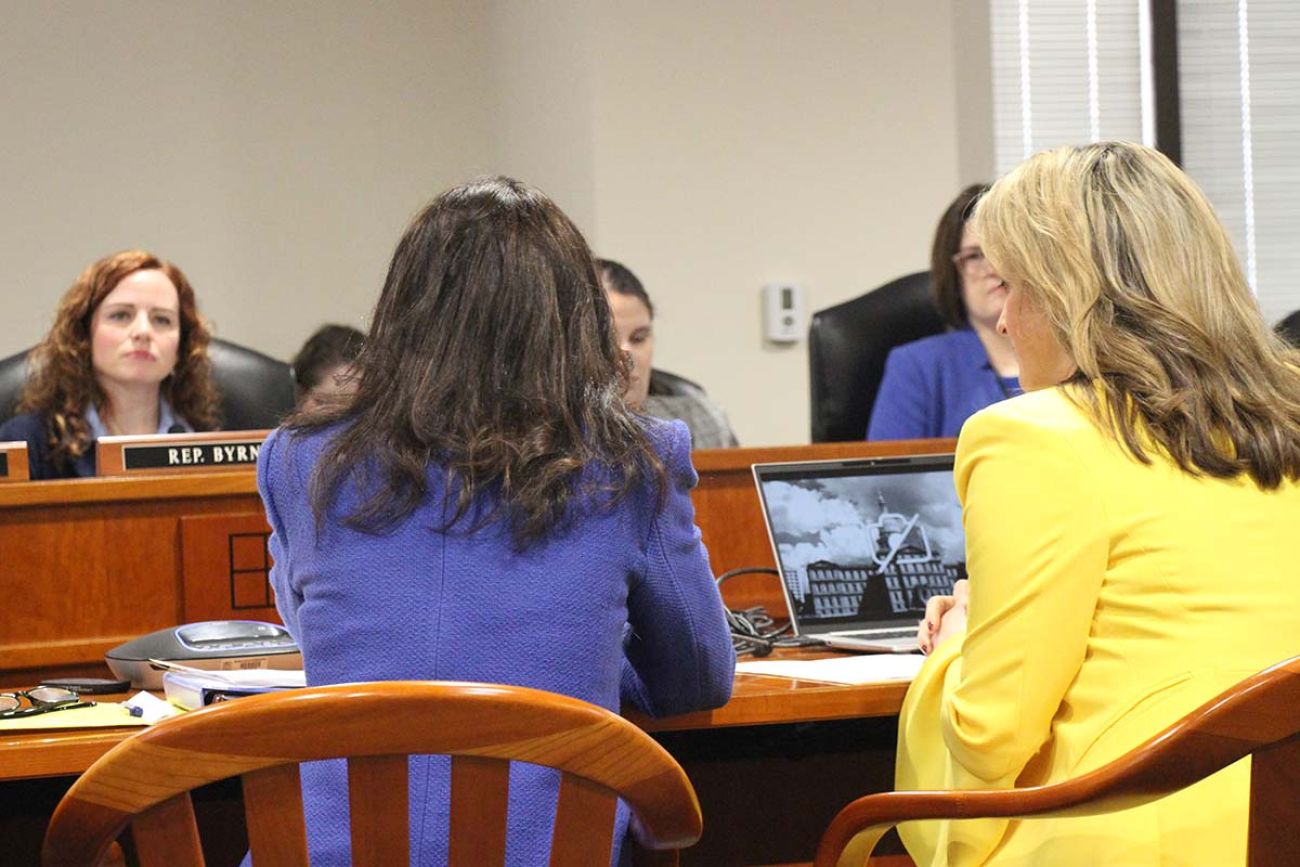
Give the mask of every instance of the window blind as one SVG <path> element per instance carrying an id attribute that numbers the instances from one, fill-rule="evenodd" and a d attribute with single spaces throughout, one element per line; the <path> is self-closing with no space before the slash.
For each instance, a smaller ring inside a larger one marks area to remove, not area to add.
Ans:
<path id="1" fill-rule="evenodd" d="M 1266 317 L 1271 323 L 1300 307 L 1300 168 L 1300 22 L 1300 5 L 1291 0 L 1181 0 L 1178 6 L 1179 79 L 1184 167 L 1205 191 L 1229 231 Z"/>
<path id="2" fill-rule="evenodd" d="M 1141 0 L 990 0 L 995 152 L 997 173 L 1002 174 L 1035 152 L 1056 146 L 1110 139 L 1142 141 L 1142 41 L 1140 37 Z"/>

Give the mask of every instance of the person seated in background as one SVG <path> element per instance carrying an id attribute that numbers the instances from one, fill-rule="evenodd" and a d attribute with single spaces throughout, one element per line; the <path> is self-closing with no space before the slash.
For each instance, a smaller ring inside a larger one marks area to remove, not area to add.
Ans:
<path id="1" fill-rule="evenodd" d="M 218 422 L 217 398 L 207 354 L 210 332 L 198 311 L 194 290 L 180 269 L 148 252 L 135 249 L 110 255 L 87 267 L 61 299 L 52 328 L 29 358 L 30 373 L 17 409 L 20 413 L 0 427 L 0 441 L 21 440 L 27 443 L 31 479 L 51 479 L 92 476 L 96 474 L 95 441 L 105 435 L 161 434 L 214 429 Z"/>
<path id="2" fill-rule="evenodd" d="M 1140 145 L 1113 142 L 1041 152 L 992 186 L 974 216 L 985 251 L 1009 293 L 998 328 L 1014 344 L 1025 394 L 973 414 L 961 432 L 954 471 L 966 530 L 968 583 L 930 602 L 919 631 L 929 657 L 909 689 L 900 717 L 898 789 L 983 789 L 1040 786 L 1075 778 L 1118 758 L 1235 683 L 1300 651 L 1300 608 L 1295 603 L 1294 531 L 1300 524 L 1300 354 L 1284 346 L 1265 324 L 1226 233 L 1200 189 L 1164 155 Z M 1145 806 L 1095 817 L 904 824 L 899 831 L 917 865 L 1245 864 L 1250 784 L 1245 760 L 1181 792 Z"/>
<path id="3" fill-rule="evenodd" d="M 731 695 L 735 660 L 724 611 L 694 519 L 690 490 L 696 483 L 686 425 L 636 415 L 625 402 L 626 368 L 587 244 L 571 221 L 543 193 L 510 178 L 478 178 L 441 195 L 417 216 L 397 246 L 360 355 L 355 398 L 297 413 L 269 437 L 258 455 L 258 484 L 271 528 L 272 580 L 279 612 L 301 649 L 309 685 L 372 680 L 451 680 L 513 684 L 561 693 L 618 711 L 621 698 L 657 715 L 720 707 Z M 302 767 L 312 864 L 350 864 L 346 766 L 336 762 Z M 526 767 L 511 771 L 510 864 L 545 864 L 558 785 L 554 772 Z M 412 758 L 412 857 L 420 863 L 447 863 L 448 783 L 445 758 Z M 620 806 L 615 848 L 621 848 L 628 818 Z"/>
<path id="4" fill-rule="evenodd" d="M 963 190 L 948 207 L 939 221 L 932 246 L 931 271 L 935 303 L 950 331 L 898 346 L 888 354 L 880 387 L 871 413 L 866 438 L 872 440 L 955 437 L 966 419 L 975 411 L 1019 392 L 1017 361 L 1006 338 L 997 332 L 996 325 L 1005 300 L 1005 287 L 981 251 L 980 238 L 968 219 L 985 186 L 975 184 Z"/>
<path id="5" fill-rule="evenodd" d="M 607 259 L 596 259 L 597 268 L 612 314 L 620 346 L 632 359 L 632 373 L 625 399 L 633 408 L 662 419 L 676 419 L 684 421 L 690 429 L 693 445 L 697 449 L 735 447 L 738 441 L 723 410 L 709 398 L 702 388 L 680 377 L 653 370 L 654 332 L 653 328 L 654 308 L 640 280 L 623 264 Z"/>
<path id="6" fill-rule="evenodd" d="M 298 409 L 316 409 L 333 400 L 350 398 L 356 392 L 356 377 L 353 366 L 364 342 L 364 334 L 355 328 L 343 325 L 328 324 L 321 327 L 308 338 L 291 362 L 295 385 L 295 401 Z"/>

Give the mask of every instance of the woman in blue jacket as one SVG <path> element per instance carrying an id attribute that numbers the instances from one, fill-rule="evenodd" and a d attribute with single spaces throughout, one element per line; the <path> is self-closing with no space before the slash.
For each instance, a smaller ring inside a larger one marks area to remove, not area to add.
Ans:
<path id="1" fill-rule="evenodd" d="M 284 621 L 302 648 L 308 684 L 413 678 L 518 684 L 565 694 L 616 710 L 625 699 L 656 715 L 717 707 L 730 697 L 735 657 L 688 493 L 696 481 L 686 426 L 634 414 L 622 400 L 631 366 L 618 349 L 608 307 L 587 244 L 567 217 L 541 192 L 508 178 L 484 178 L 447 191 L 418 215 L 397 247 L 357 367 L 356 398 L 299 414 L 268 439 L 259 457 L 259 486 L 272 528 L 273 582 Z M 508 864 L 545 864 L 558 780 L 550 770 L 524 767 L 511 772 Z M 304 768 L 303 779 L 313 864 L 349 864 L 346 770 L 335 761 Z M 413 864 L 446 863 L 448 764 L 435 756 L 411 759 L 410 792 Z M 615 848 L 622 846 L 628 815 L 620 811 Z"/>
<path id="2" fill-rule="evenodd" d="M 980 409 L 1019 392 L 1018 365 L 1009 341 L 996 329 L 1006 298 L 1006 288 L 986 259 L 969 218 L 986 186 L 976 184 L 963 190 L 949 206 L 938 224 L 932 248 L 931 271 L 935 304 L 949 331 L 899 346 L 890 352 L 868 426 L 867 440 L 955 437 L 968 417 Z"/>

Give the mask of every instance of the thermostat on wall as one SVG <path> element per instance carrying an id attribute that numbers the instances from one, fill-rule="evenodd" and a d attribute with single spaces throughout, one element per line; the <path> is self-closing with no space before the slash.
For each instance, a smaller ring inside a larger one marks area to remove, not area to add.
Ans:
<path id="1" fill-rule="evenodd" d="M 776 283 L 765 285 L 762 290 L 764 335 L 767 340 L 779 343 L 793 343 L 799 340 L 803 329 L 804 313 L 804 296 L 802 288 L 793 284 Z"/>

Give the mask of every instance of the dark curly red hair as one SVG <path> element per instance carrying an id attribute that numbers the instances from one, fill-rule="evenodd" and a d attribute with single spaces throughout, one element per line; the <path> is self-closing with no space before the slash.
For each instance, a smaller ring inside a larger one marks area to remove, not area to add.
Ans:
<path id="1" fill-rule="evenodd" d="M 176 367 L 161 385 L 161 393 L 179 415 L 197 430 L 210 430 L 218 426 L 218 401 L 207 353 L 211 330 L 198 312 L 194 289 L 179 267 L 143 250 L 130 250 L 110 255 L 88 266 L 61 299 L 52 328 L 28 359 L 30 373 L 18 410 L 44 414 L 53 459 L 60 464 L 75 461 L 91 446 L 92 437 L 84 415 L 87 404 L 102 407 L 107 399 L 94 374 L 91 341 L 91 320 L 101 301 L 127 276 L 141 270 L 158 270 L 165 274 L 177 289 L 180 315 L 180 339 Z"/>

